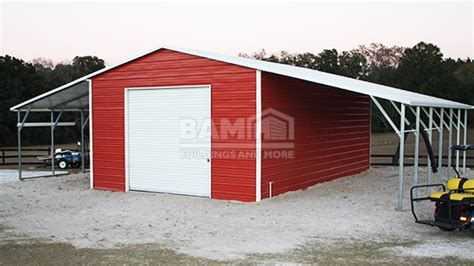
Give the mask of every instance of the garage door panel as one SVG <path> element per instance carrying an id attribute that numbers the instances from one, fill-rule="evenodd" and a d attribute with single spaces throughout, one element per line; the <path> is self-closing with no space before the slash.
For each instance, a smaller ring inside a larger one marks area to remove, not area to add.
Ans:
<path id="1" fill-rule="evenodd" d="M 182 122 L 190 121 L 196 124 L 197 129 L 210 128 L 210 87 L 194 87 L 184 88 L 177 88 L 133 89 L 127 90 L 127 102 L 128 166 L 129 186 L 130 190 L 136 190 L 183 194 L 209 197 L 211 184 L 209 155 L 210 157 L 210 132 L 201 134 L 197 137 L 183 138 L 180 127 Z M 195 153 L 205 156 L 183 156 L 183 150 L 189 151 L 190 147 Z"/>

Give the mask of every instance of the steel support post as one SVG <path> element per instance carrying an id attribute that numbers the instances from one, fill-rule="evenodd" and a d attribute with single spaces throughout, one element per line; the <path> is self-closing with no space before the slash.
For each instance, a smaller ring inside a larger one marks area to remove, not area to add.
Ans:
<path id="1" fill-rule="evenodd" d="M 398 132 L 400 140 L 399 166 L 399 178 L 398 197 L 397 208 L 395 208 L 399 211 L 403 211 L 403 195 L 404 163 L 404 155 L 405 123 L 405 104 L 401 104 L 400 117 L 400 131 Z"/>
<path id="2" fill-rule="evenodd" d="M 22 177 L 22 167 L 21 144 L 21 131 L 22 129 L 20 125 L 18 128 L 17 126 L 17 135 L 18 153 L 18 176 L 20 181 L 23 180 Z M 21 112 L 19 109 L 17 112 L 17 120 L 19 124 L 21 121 Z"/>
<path id="3" fill-rule="evenodd" d="M 451 148 L 452 144 L 452 140 L 453 122 L 453 109 L 449 109 L 449 130 L 448 149 L 448 165 L 447 174 L 447 178 L 450 178 L 451 176 L 452 155 Z"/>
<path id="4" fill-rule="evenodd" d="M 457 116 L 457 122 L 456 139 L 456 145 L 458 145 L 462 142 L 460 142 L 461 122 L 461 109 L 458 109 Z M 459 172 L 460 160 L 460 153 L 458 149 L 456 152 L 456 168 Z"/>
<path id="5" fill-rule="evenodd" d="M 443 145 L 444 121 L 444 109 L 442 108 L 441 107 L 439 116 L 440 118 L 439 126 L 438 151 L 438 174 L 439 178 L 438 179 L 438 183 L 442 183 L 443 173 Z"/>
<path id="6" fill-rule="evenodd" d="M 84 145 L 84 112 L 82 109 L 80 113 L 81 115 L 81 123 L 80 127 L 81 133 L 81 170 L 83 174 L 85 171 L 85 155 L 84 150 L 85 152 Z"/>
<path id="7" fill-rule="evenodd" d="M 413 172 L 414 170 L 413 180 L 413 184 L 414 186 L 418 185 L 419 173 L 419 149 L 420 129 L 420 108 L 421 107 L 417 106 L 415 116 L 416 116 L 415 129 L 415 140 L 414 161 L 414 167 Z M 415 191 L 415 197 L 417 197 L 417 191 Z"/>
<path id="8" fill-rule="evenodd" d="M 433 132 L 432 134 L 433 126 L 433 107 L 430 107 L 429 109 L 428 122 L 428 139 L 430 143 L 431 146 L 432 144 L 432 138 Z M 431 166 L 432 166 L 431 160 L 428 157 L 427 164 L 428 171 L 427 180 L 427 184 L 431 184 L 432 174 Z"/>
<path id="9" fill-rule="evenodd" d="M 21 117 L 21 110 L 17 110 L 17 121 L 18 119 L 17 128 L 17 134 L 18 140 L 17 138 L 18 144 L 18 164 L 19 176 L 19 180 L 23 180 L 22 175 L 22 160 L 21 151 L 22 153 L 21 146 L 21 132 L 30 113 L 31 109 L 31 105 L 30 105 L 27 110 L 22 120 Z"/>
<path id="10" fill-rule="evenodd" d="M 464 119 L 463 136 L 463 144 L 466 145 L 467 143 L 467 129 L 468 131 L 467 122 L 467 117 L 468 111 L 466 108 L 464 111 Z M 466 151 L 463 151 L 463 165 L 462 170 L 464 176 L 466 173 Z"/>
<path id="11" fill-rule="evenodd" d="M 54 128 L 55 130 L 54 121 L 54 110 L 51 110 L 51 166 L 52 176 L 55 176 L 55 157 L 54 140 Z"/>

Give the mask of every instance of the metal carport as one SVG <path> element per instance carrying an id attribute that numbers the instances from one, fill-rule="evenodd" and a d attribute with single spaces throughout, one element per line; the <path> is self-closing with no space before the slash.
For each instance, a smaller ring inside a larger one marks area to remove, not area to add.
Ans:
<path id="1" fill-rule="evenodd" d="M 62 86 L 24 102 L 9 109 L 17 112 L 17 118 L 18 158 L 18 169 L 19 179 L 23 181 L 22 172 L 22 160 L 21 133 L 23 128 L 28 127 L 50 127 L 51 131 L 51 157 L 54 158 L 54 132 L 56 127 L 65 126 L 74 126 L 76 122 L 60 122 L 61 116 L 66 112 L 71 112 L 80 113 L 81 149 L 81 153 L 83 157 L 81 168 L 82 172 L 85 172 L 85 165 L 84 154 L 85 150 L 84 135 L 84 130 L 89 120 L 89 80 L 77 80 Z M 51 122 L 34 122 L 30 123 L 26 122 L 31 112 L 49 112 L 51 116 Z M 52 175 L 55 176 L 55 166 L 52 162 L 51 167 Z"/>

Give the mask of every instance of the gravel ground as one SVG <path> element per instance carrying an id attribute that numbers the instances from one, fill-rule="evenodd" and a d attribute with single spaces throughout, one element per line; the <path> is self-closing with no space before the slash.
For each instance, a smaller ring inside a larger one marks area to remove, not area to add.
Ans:
<path id="1" fill-rule="evenodd" d="M 18 170 L 15 170 L 4 169 L 0 170 L 0 184 L 15 181 L 19 180 L 18 179 Z M 49 176 L 51 175 L 51 171 L 29 171 L 23 170 L 22 173 L 22 177 L 25 178 L 34 178 L 38 177 Z M 66 171 L 55 171 L 56 175 L 61 175 L 68 174 L 68 172 Z"/>
<path id="2" fill-rule="evenodd" d="M 394 210 L 397 190 L 398 167 L 373 168 L 368 172 L 317 185 L 302 191 L 291 192 L 259 203 L 244 203 L 174 195 L 134 192 L 124 193 L 92 190 L 88 189 L 88 176 L 82 174 L 36 179 L 23 182 L 16 181 L 4 182 L 0 186 L 0 231 L 0 243 L 29 241 L 41 238 L 53 243 L 68 243 L 78 248 L 111 249 L 135 245 L 155 244 L 185 255 L 214 260 L 237 260 L 262 254 L 276 261 L 297 261 L 293 256 L 302 250 L 313 255 L 315 248 L 336 249 L 342 247 L 362 246 L 359 251 L 376 248 L 387 254 L 411 258 L 455 258 L 474 262 L 473 241 L 473 232 L 442 232 L 436 228 L 415 224 L 410 211 L 398 212 Z M 407 189 L 410 185 L 411 170 L 407 168 Z M 427 213 L 431 212 L 431 205 L 427 205 Z M 289 254 L 285 257 L 278 257 L 277 254 Z"/>

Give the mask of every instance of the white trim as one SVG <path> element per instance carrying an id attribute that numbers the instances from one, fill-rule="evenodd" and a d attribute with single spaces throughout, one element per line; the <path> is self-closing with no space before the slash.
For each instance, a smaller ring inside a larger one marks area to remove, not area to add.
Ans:
<path id="1" fill-rule="evenodd" d="M 210 105 L 209 110 L 210 126 L 211 134 L 210 132 L 211 137 L 210 142 L 210 152 L 209 165 L 210 163 L 209 172 L 210 181 L 209 184 L 209 198 L 212 198 L 212 179 L 213 181 L 212 174 L 212 161 L 213 163 L 212 156 L 213 147 L 212 142 L 212 135 L 213 131 L 212 130 L 213 126 L 212 113 L 212 85 L 210 84 L 206 85 L 201 85 L 204 86 L 208 86 L 208 87 L 210 91 L 209 97 L 210 97 L 209 101 Z"/>
<path id="2" fill-rule="evenodd" d="M 207 88 L 212 89 L 210 84 L 198 84 L 196 85 L 186 85 L 168 86 L 157 86 L 139 87 L 126 87 L 125 90 L 138 89 L 138 90 L 157 89 L 168 89 L 187 88 Z"/>
<path id="3" fill-rule="evenodd" d="M 128 92 L 131 90 L 148 90 L 167 89 L 190 88 L 208 88 L 210 91 L 210 111 L 209 116 L 211 123 L 211 137 L 212 137 L 212 88 L 211 84 L 205 84 L 203 85 L 190 85 L 168 86 L 162 86 L 140 87 L 128 87 L 124 88 L 124 122 L 125 144 L 125 182 L 126 186 L 125 190 L 126 192 L 130 191 L 129 163 L 129 149 L 128 116 Z M 210 168 L 209 166 L 209 176 L 210 180 L 209 185 L 210 185 L 208 198 L 212 198 L 212 138 L 211 138 L 210 145 L 211 156 L 209 159 Z"/>
<path id="4" fill-rule="evenodd" d="M 93 168 L 93 117 L 92 106 L 93 108 L 92 99 L 92 79 L 89 79 L 89 130 L 89 159 L 89 163 L 90 189 L 94 189 L 93 177 L 94 173 Z"/>
<path id="5" fill-rule="evenodd" d="M 130 187 L 129 176 L 129 136 L 128 131 L 129 133 L 128 126 L 129 123 L 128 118 L 128 105 L 129 107 L 128 100 L 128 93 L 129 89 L 125 87 L 124 92 L 124 126 L 125 144 L 124 148 L 125 160 L 125 192 L 129 192 Z"/>
<path id="6" fill-rule="evenodd" d="M 286 76 L 329 86 L 354 92 L 406 104 L 406 105 L 432 107 L 470 109 L 474 109 L 474 106 L 469 105 L 421 94 L 386 86 L 323 72 L 304 68 L 240 57 L 222 55 L 211 53 L 179 48 L 168 46 L 161 46 L 157 48 L 138 55 L 111 67 L 104 68 L 45 93 L 30 99 L 24 102 L 10 108 L 10 111 L 14 111 L 24 106 L 32 103 L 62 90 L 67 89 L 72 86 L 83 81 L 127 63 L 162 49 L 166 49 L 178 52 L 223 62 L 237 65 L 253 69 Z"/>
<path id="7" fill-rule="evenodd" d="M 256 74 L 256 122 L 255 120 L 256 126 L 256 202 L 261 201 L 261 184 L 262 180 L 261 173 L 261 163 L 262 159 L 261 157 L 262 153 L 261 150 L 262 146 L 261 133 L 261 120 L 262 104 L 261 71 L 257 69 Z"/>

